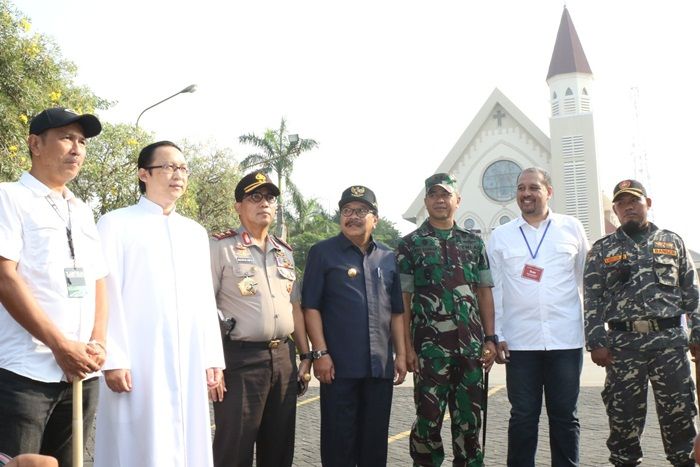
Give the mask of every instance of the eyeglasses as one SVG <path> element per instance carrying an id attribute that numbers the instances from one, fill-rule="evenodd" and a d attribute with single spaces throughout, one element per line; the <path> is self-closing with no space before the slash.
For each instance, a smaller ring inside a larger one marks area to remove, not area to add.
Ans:
<path id="1" fill-rule="evenodd" d="M 260 203 L 264 199 L 270 204 L 277 204 L 277 198 L 274 194 L 267 193 L 254 192 L 244 196 L 249 199 L 255 203 Z"/>
<path id="2" fill-rule="evenodd" d="M 156 165 L 144 167 L 144 168 L 149 170 L 158 168 L 162 169 L 166 174 L 172 174 L 176 171 L 180 171 L 182 175 L 186 176 L 190 174 L 190 170 L 187 165 L 178 165 L 171 163 L 165 163 L 161 165 Z"/>
<path id="3" fill-rule="evenodd" d="M 375 214 L 375 211 L 365 208 L 355 208 L 345 207 L 341 209 L 341 213 L 343 217 L 351 217 L 352 215 L 356 215 L 360 218 L 364 218 L 370 213 Z"/>

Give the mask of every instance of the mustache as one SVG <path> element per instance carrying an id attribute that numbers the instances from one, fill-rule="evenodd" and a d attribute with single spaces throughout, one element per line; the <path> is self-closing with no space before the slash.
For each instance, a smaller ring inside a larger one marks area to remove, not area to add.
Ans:
<path id="1" fill-rule="evenodd" d="M 362 227 L 360 226 L 364 225 L 364 220 L 356 219 L 351 219 L 353 218 L 349 219 L 345 222 L 345 226 L 357 226 Z"/>

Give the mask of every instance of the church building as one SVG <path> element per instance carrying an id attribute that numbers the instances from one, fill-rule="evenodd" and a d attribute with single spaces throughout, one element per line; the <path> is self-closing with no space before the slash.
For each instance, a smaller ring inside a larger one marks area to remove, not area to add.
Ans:
<path id="1" fill-rule="evenodd" d="M 591 242 L 615 228 L 610 222 L 610 203 L 606 200 L 608 212 L 604 214 L 603 198 L 599 184 L 592 113 L 591 108 L 593 75 L 568 11 L 565 6 L 562 16 L 546 80 L 548 85 L 551 108 L 549 137 L 499 90 L 495 89 L 435 172 L 448 172 L 456 177 L 462 201 L 455 219 L 459 225 L 480 233 L 486 241 L 492 230 L 518 216 L 520 212 L 515 199 L 517 178 L 522 169 L 534 166 L 542 167 L 551 174 L 554 192 L 549 206 L 556 212 L 577 217 L 582 223 Z M 422 191 L 404 214 L 404 218 L 419 225 L 428 217 L 423 202 L 424 194 Z"/>

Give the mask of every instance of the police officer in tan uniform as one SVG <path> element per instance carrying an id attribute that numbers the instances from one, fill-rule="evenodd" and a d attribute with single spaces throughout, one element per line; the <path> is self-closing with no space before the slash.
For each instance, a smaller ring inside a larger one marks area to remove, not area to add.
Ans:
<path id="1" fill-rule="evenodd" d="M 264 172 L 253 172 L 242 178 L 235 190 L 235 207 L 242 226 L 214 236 L 211 242 L 211 263 L 216 299 L 222 325 L 222 333 L 226 365 L 223 385 L 212 391 L 216 428 L 213 445 L 215 466 L 252 466 L 254 446 L 257 466 L 268 467 L 291 466 L 293 461 L 296 400 L 299 382 L 304 386 L 310 363 L 306 334 L 301 310 L 291 246 L 267 232 L 274 217 L 279 190 Z M 303 359 L 297 372 L 294 343 L 289 336 L 293 331 Z"/>

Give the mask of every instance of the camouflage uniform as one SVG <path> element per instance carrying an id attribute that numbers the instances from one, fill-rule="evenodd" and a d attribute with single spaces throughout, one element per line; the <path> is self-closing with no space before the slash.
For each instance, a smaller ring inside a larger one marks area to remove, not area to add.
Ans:
<path id="1" fill-rule="evenodd" d="M 649 232 L 637 244 L 620 229 L 596 242 L 588 254 L 584 277 L 585 330 L 588 350 L 606 347 L 612 352 L 613 363 L 606 368 L 606 380 L 602 395 L 609 419 L 610 433 L 607 444 L 611 452 L 610 461 L 614 464 L 635 464 L 642 460 L 642 452 L 639 441 L 645 422 L 648 380 L 652 383 L 663 443 L 667 458 L 673 465 L 695 465 L 690 459 L 695 434 L 694 417 L 696 413 L 694 393 L 686 351 L 688 341 L 686 333 L 680 324 L 680 315 L 688 313 L 692 342 L 700 342 L 700 317 L 697 312 L 698 291 L 694 281 L 694 267 L 681 238 L 672 232 L 659 229 L 650 223 Z M 629 330 L 616 330 L 625 326 Z"/>
<path id="2" fill-rule="evenodd" d="M 483 241 L 477 236 L 455 225 L 445 239 L 426 220 L 417 230 L 401 239 L 397 252 L 403 292 L 412 294 L 411 334 L 414 348 L 418 356 L 419 370 L 414 373 L 414 395 L 417 417 L 412 427 L 410 439 L 410 451 L 415 465 L 440 465 L 445 457 L 440 434 L 446 406 L 449 402 L 452 425 L 454 465 L 479 466 L 483 464 L 483 455 L 478 438 L 481 422 L 480 412 L 483 396 L 482 371 L 480 362 L 483 334 L 476 293 L 477 286 L 490 288 L 493 284 Z"/>

